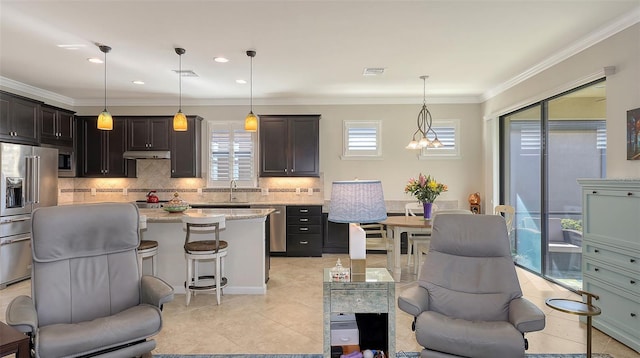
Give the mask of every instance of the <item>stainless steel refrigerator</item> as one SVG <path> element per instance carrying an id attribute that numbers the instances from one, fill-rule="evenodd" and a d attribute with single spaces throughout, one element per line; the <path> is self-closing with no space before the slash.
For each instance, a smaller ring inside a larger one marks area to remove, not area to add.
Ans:
<path id="1" fill-rule="evenodd" d="M 0 289 L 4 288 L 9 284 L 31 277 L 31 212 L 38 207 L 57 205 L 58 189 L 57 171 L 58 167 L 58 156 L 57 149 L 5 143 L 0 143 L 0 167 L 1 171 L 0 184 Z"/>

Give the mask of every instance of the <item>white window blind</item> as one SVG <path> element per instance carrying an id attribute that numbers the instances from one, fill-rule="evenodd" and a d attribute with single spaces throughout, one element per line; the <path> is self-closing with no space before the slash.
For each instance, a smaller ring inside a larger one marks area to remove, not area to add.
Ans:
<path id="1" fill-rule="evenodd" d="M 343 121 L 343 158 L 364 158 L 381 157 L 381 121 Z"/>
<path id="2" fill-rule="evenodd" d="M 255 182 L 255 145 L 252 133 L 246 132 L 240 123 L 218 123 L 210 125 L 210 147 L 209 186 L 213 187 L 218 186 L 228 186 L 231 180 L 236 180 L 238 185 L 247 186 L 253 186 Z"/>
<path id="3" fill-rule="evenodd" d="M 440 142 L 444 145 L 437 148 L 423 148 L 420 156 L 422 160 L 431 157 L 460 157 L 460 142 L 459 138 L 460 134 L 460 120 L 434 120 L 432 124 L 432 128 L 436 133 Z M 433 133 L 429 133 L 428 138 L 432 140 L 436 138 Z"/>

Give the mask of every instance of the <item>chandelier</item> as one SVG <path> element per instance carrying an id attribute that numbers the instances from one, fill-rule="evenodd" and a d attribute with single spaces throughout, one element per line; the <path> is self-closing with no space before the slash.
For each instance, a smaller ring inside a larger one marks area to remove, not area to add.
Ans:
<path id="1" fill-rule="evenodd" d="M 429 76 L 424 75 L 419 77 L 419 78 L 423 80 L 423 104 L 417 118 L 417 129 L 413 134 L 412 139 L 406 147 L 406 149 L 421 149 L 426 147 L 431 148 L 437 148 L 443 146 L 442 142 L 440 142 L 436 133 L 432 127 L 432 116 L 426 105 L 426 80 Z M 433 139 L 428 138 L 430 133 L 433 135 Z"/>

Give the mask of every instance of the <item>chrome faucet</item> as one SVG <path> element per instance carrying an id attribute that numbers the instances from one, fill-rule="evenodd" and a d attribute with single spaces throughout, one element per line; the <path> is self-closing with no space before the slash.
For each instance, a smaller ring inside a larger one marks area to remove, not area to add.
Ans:
<path id="1" fill-rule="evenodd" d="M 237 189 L 237 183 L 235 179 L 232 179 L 230 182 L 230 201 L 233 201 L 237 198 L 233 196 L 233 190 L 236 189 Z"/>

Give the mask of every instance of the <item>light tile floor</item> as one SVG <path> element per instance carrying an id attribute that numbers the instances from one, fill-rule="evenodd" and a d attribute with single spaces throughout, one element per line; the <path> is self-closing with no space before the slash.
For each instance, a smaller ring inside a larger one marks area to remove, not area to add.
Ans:
<path id="1" fill-rule="evenodd" d="M 216 306 L 215 295 L 200 294 L 194 297 L 187 308 L 184 295 L 176 295 L 175 300 L 164 307 L 162 332 L 156 336 L 157 347 L 154 353 L 194 354 L 199 353 L 322 353 L 322 293 L 323 267 L 333 267 L 338 257 L 347 264 L 348 255 L 326 254 L 320 258 L 295 258 L 275 257 L 271 259 L 270 277 L 267 295 L 224 295 L 221 305 Z M 546 327 L 543 331 L 526 334 L 529 341 L 529 353 L 577 353 L 586 351 L 586 325 L 579 322 L 577 316 L 562 313 L 548 308 L 543 301 L 550 297 L 580 298 L 575 294 L 523 270 L 518 269 L 518 274 L 525 297 L 531 300 L 546 313 Z M 610 354 L 616 358 L 638 358 L 639 354 L 599 331 L 593 330 L 593 351 Z M 396 328 L 397 332 L 396 343 L 398 351 L 418 351 L 422 348 L 417 343 L 411 328 L 412 317 L 398 309 Z M 30 281 L 26 280 L 0 291 L 0 309 L 3 313 L 11 299 L 20 294 L 30 295 Z M 397 283 L 397 294 L 414 285 L 416 277 L 412 268 L 404 267 L 401 281 Z M 368 254 L 367 267 L 385 267 L 386 255 Z M 407 255 L 402 255 L 405 263 Z M 2 313 L 0 320 L 6 319 Z"/>

